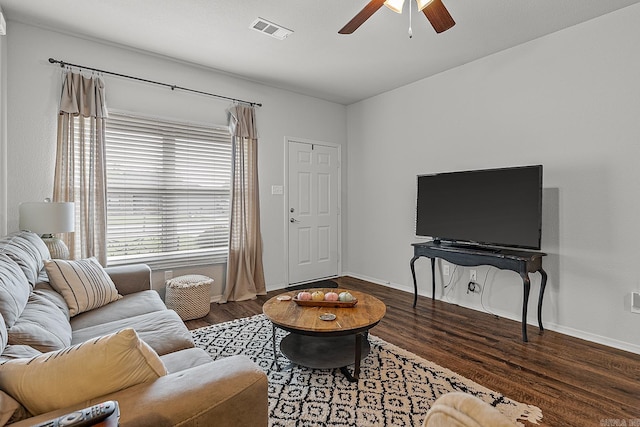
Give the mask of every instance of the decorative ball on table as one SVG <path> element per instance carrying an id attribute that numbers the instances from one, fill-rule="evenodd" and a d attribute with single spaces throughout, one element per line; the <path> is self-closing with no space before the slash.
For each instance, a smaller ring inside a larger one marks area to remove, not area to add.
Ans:
<path id="1" fill-rule="evenodd" d="M 324 297 L 325 300 L 328 301 L 338 301 L 339 297 L 339 296 L 337 293 L 333 292 L 327 292 Z"/>
<path id="2" fill-rule="evenodd" d="M 339 301 L 344 302 L 350 302 L 354 300 L 354 299 L 353 295 L 349 292 L 348 291 L 344 291 L 339 294 Z"/>

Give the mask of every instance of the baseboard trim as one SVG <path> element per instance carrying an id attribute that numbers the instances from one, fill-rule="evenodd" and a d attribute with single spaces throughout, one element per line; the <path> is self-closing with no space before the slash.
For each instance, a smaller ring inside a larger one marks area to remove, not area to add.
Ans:
<path id="1" fill-rule="evenodd" d="M 617 340 L 569 327 L 550 322 L 544 322 L 545 329 L 549 330 L 569 336 L 621 350 L 637 354 L 640 354 L 640 345 Z M 395 289 L 413 294 L 413 287 L 394 283 L 359 274 L 347 272 L 343 275 L 385 286 Z M 501 317 L 520 322 L 522 318 L 517 315 L 499 310 L 494 310 L 490 313 Z M 486 312 L 475 307 L 466 305 L 458 302 L 452 302 L 454 304 L 477 311 Z M 431 297 L 430 293 L 422 293 L 419 289 L 418 294 L 421 296 Z M 537 327 L 537 322 L 529 321 L 527 323 Z M 451 303 L 440 298 L 435 298 L 444 302 Z"/>

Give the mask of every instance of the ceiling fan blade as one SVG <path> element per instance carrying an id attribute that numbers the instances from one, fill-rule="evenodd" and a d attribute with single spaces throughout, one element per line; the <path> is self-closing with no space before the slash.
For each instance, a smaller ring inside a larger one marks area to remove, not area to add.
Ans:
<path id="1" fill-rule="evenodd" d="M 339 29 L 339 34 L 351 34 L 358 28 L 378 10 L 384 4 L 385 0 L 372 0 L 356 15 L 340 30 Z"/>
<path id="2" fill-rule="evenodd" d="M 433 27 L 437 33 L 443 32 L 449 29 L 455 25 L 455 22 L 442 2 L 442 0 L 433 0 L 423 11 L 424 14 L 430 22 Z"/>

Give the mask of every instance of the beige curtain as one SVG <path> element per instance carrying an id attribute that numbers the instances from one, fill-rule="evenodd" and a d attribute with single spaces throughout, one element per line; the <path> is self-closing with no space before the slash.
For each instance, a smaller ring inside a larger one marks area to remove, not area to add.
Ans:
<path id="1" fill-rule="evenodd" d="M 260 229 L 259 194 L 258 181 L 257 132 L 255 122 L 255 111 L 253 107 L 237 105 L 228 110 L 229 116 L 229 122 L 233 137 L 233 160 L 230 238 L 225 291 L 220 302 L 249 300 L 266 293 L 262 259 L 262 241 Z"/>
<path id="2" fill-rule="evenodd" d="M 57 148 L 53 197 L 54 201 L 64 201 L 75 202 L 76 217 L 75 232 L 67 234 L 65 242 L 69 248 L 71 258 L 77 259 L 95 256 L 102 265 L 106 265 L 106 179 L 105 156 L 105 121 L 107 114 L 103 80 L 97 76 L 87 77 L 67 71 L 64 77 L 58 122 Z M 77 122 L 79 132 L 75 132 Z"/>

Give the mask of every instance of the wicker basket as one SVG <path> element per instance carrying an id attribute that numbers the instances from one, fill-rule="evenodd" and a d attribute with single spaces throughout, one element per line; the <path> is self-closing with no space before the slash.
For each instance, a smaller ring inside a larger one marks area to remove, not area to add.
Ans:
<path id="1" fill-rule="evenodd" d="M 190 320 L 204 317 L 210 312 L 210 290 L 214 280 L 206 276 L 200 275 L 184 275 L 166 281 L 166 292 L 165 301 L 167 308 L 172 309 L 177 312 L 182 320 Z"/>

